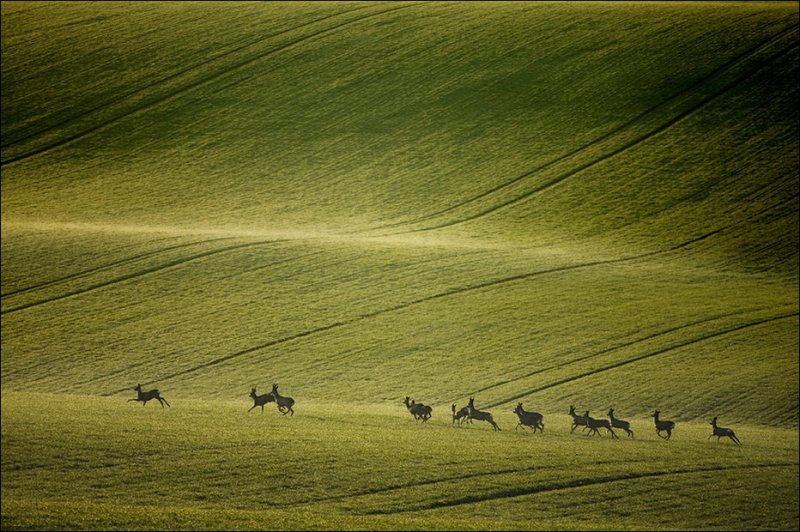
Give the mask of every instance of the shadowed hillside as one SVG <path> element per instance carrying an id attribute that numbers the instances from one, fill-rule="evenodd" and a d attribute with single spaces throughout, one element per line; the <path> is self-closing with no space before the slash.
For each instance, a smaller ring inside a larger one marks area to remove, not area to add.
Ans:
<path id="1" fill-rule="evenodd" d="M 14 2 L 2 6 L 2 377 L 4 389 L 42 389 L 101 395 L 128 394 L 133 382 L 156 383 L 174 396 L 230 398 L 256 382 L 281 381 L 292 392 L 320 400 L 396 403 L 410 392 L 443 407 L 477 393 L 482 404 L 512 406 L 517 399 L 562 415 L 570 402 L 623 405 L 629 415 L 646 416 L 656 406 L 689 420 L 716 413 L 730 420 L 797 426 L 798 352 L 798 17 L 796 4 L 592 4 L 368 3 L 184 4 L 154 3 L 53 4 Z"/>

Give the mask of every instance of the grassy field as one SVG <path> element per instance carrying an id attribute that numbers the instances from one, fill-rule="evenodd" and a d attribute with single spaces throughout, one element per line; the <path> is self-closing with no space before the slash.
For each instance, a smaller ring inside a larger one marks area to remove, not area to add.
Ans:
<path id="1" fill-rule="evenodd" d="M 796 530 L 800 525 L 798 489 L 800 169 L 798 94 L 798 3 L 289 2 L 253 3 L 2 2 L 2 529 L 643 529 Z M 614 440 L 570 432 L 569 405 L 600 418 L 611 407 L 632 425 L 637 438 Z M 271 405 L 248 413 L 250 387 L 266 393 L 272 383 L 297 400 L 297 415 L 285 418 Z M 451 424 L 450 407 L 473 397 L 503 428 Z M 519 402 L 545 415 L 544 434 L 517 432 L 513 407 Z M 135 383 L 162 391 L 172 408 L 130 403 Z M 433 406 L 433 419 L 415 423 L 401 402 L 408 395 Z M 709 440 L 711 417 L 736 430 L 744 445 Z M 678 424 L 670 442 L 657 438 L 651 416 L 655 409 Z"/>
<path id="2" fill-rule="evenodd" d="M 648 419 L 632 422 L 637 439 L 621 441 L 569 433 L 569 416 L 548 415 L 544 434 L 515 431 L 516 418 L 508 409 L 497 413 L 497 423 L 506 430 L 496 433 L 484 424 L 454 426 L 441 414 L 422 425 L 394 406 L 350 406 L 308 402 L 298 404 L 296 416 L 287 418 L 272 410 L 247 412 L 247 397 L 237 401 L 172 400 L 170 410 L 81 395 L 5 392 L 3 404 L 3 447 L 4 489 L 3 506 L 4 528 L 214 528 L 275 529 L 338 528 L 381 529 L 666 529 L 789 528 L 798 514 L 790 502 L 798 491 L 797 432 L 785 429 L 747 427 L 739 431 L 743 447 L 707 441 L 708 427 L 705 423 L 680 423 L 669 443 L 657 438 Z"/>

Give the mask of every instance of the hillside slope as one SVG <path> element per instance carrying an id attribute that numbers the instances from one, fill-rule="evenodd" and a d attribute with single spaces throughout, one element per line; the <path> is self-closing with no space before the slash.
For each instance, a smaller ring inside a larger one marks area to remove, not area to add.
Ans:
<path id="1" fill-rule="evenodd" d="M 101 395 L 129 394 L 136 381 L 168 390 L 171 397 L 229 399 L 278 381 L 292 395 L 318 401 L 398 404 L 409 393 L 442 410 L 475 394 L 478 404 L 507 409 L 520 402 L 563 415 L 570 403 L 644 418 L 657 407 L 684 421 L 719 415 L 733 422 L 798 427 L 798 158 L 798 11 L 796 3 L 642 3 L 247 3 L 232 9 L 222 3 L 8 3 L 2 9 L 2 388 Z"/>

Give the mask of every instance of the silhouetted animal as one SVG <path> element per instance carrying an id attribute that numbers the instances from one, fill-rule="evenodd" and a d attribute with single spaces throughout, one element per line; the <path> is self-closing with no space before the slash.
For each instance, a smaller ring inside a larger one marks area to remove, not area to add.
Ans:
<path id="1" fill-rule="evenodd" d="M 469 421 L 471 424 L 471 420 L 469 417 L 469 410 L 466 406 L 457 411 L 456 408 L 456 404 L 452 404 L 451 408 L 453 415 L 453 424 L 458 420 L 459 425 L 465 421 Z"/>
<path id="2" fill-rule="evenodd" d="M 273 384 L 272 390 L 271 394 L 272 394 L 277 405 L 279 410 L 285 415 L 289 413 L 293 416 L 294 412 L 292 408 L 296 401 L 292 398 L 287 396 L 281 396 L 278 391 L 278 384 Z"/>
<path id="3" fill-rule="evenodd" d="M 157 399 L 163 408 L 164 404 L 170 406 L 168 402 L 164 398 L 160 396 L 159 392 L 160 391 L 156 389 L 145 392 L 142 391 L 141 384 L 136 384 L 138 385 L 132 389 L 137 392 L 137 398 L 133 399 L 129 399 L 128 402 L 133 401 L 141 401 L 144 407 L 148 401 L 153 399 Z"/>
<path id="4" fill-rule="evenodd" d="M 414 416 L 415 420 L 426 422 L 432 415 L 432 408 L 429 406 L 422 403 L 417 403 L 408 396 L 405 397 L 404 403 L 411 414 Z"/>
<path id="5" fill-rule="evenodd" d="M 709 439 L 714 436 L 717 436 L 719 442 L 720 438 L 725 436 L 731 439 L 736 445 L 741 445 L 741 443 L 734 433 L 735 432 L 731 429 L 717 426 L 717 417 L 715 416 L 710 423 L 713 428 L 713 433 L 709 437 Z"/>
<path id="6" fill-rule="evenodd" d="M 660 420 L 659 417 L 660 411 L 656 410 L 652 415 L 655 421 L 655 424 L 657 435 L 663 439 L 667 440 L 671 437 L 671 433 L 675 426 L 675 424 L 673 421 L 665 420 Z M 661 435 L 661 432 L 666 432 L 667 436 L 665 437 Z"/>
<path id="7" fill-rule="evenodd" d="M 630 428 L 630 423 L 627 421 L 621 420 L 614 417 L 614 409 L 609 409 L 608 413 L 611 423 L 612 427 L 621 429 L 626 431 L 627 435 L 632 438 L 634 437 L 634 433 Z"/>
<path id="8" fill-rule="evenodd" d="M 612 439 L 618 439 L 618 436 L 614 432 L 612 428 L 609 420 L 603 419 L 596 419 L 591 417 L 588 410 L 584 413 L 584 418 L 588 427 L 590 431 L 589 434 L 593 434 L 600 435 L 598 428 L 605 428 L 611 433 Z"/>
<path id="9" fill-rule="evenodd" d="M 248 411 L 248 412 L 257 407 L 260 406 L 263 414 L 264 405 L 270 402 L 275 402 L 275 397 L 271 392 L 261 395 L 260 396 L 256 394 L 256 389 L 254 386 L 251 390 L 250 397 L 254 399 L 254 404 Z"/>
<path id="10" fill-rule="evenodd" d="M 522 403 L 518 403 L 513 412 L 519 417 L 519 422 L 515 430 L 516 430 L 521 426 L 529 426 L 535 433 L 537 429 L 543 432 L 544 428 L 543 419 L 543 415 L 539 413 L 530 411 L 525 411 Z"/>
<path id="11" fill-rule="evenodd" d="M 496 424 L 492 417 L 491 413 L 477 410 L 474 406 L 474 398 L 472 397 L 468 400 L 469 418 L 481 421 L 486 421 L 491 424 L 496 431 L 501 431 L 500 427 Z"/>
<path id="12" fill-rule="evenodd" d="M 579 426 L 586 428 L 587 424 L 584 416 L 578 416 L 575 410 L 575 407 L 571 405 L 569 409 L 569 414 L 573 417 L 573 422 L 570 433 L 573 433 L 575 429 Z"/>

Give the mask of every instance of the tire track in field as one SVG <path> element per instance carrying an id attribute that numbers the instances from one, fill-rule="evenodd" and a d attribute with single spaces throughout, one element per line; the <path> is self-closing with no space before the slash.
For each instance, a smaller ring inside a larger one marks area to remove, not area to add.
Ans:
<path id="1" fill-rule="evenodd" d="M 250 242 L 228 246 L 195 254 L 190 256 L 177 259 L 142 270 L 123 275 L 110 280 L 97 283 L 84 288 L 74 290 L 64 294 L 41 300 L 21 305 L 1 311 L 0 315 L 4 315 L 71 297 L 84 294 L 95 290 L 104 288 L 114 284 L 160 271 L 185 264 L 192 261 L 225 252 L 249 247 L 253 247 L 289 241 L 289 239 L 279 239 L 256 242 Z"/>
<path id="2" fill-rule="evenodd" d="M 562 368 L 570 365 L 630 347 L 677 331 L 720 319 L 766 310 L 764 307 L 759 309 L 743 310 L 718 315 L 697 320 L 660 331 L 626 342 L 586 355 L 532 371 L 528 373 L 485 386 L 458 397 L 438 402 L 430 403 L 434 406 L 448 405 L 454 402 L 461 400 L 466 396 L 473 396 L 477 394 L 549 371 Z"/>
<path id="3" fill-rule="evenodd" d="M 518 196 L 482 210 L 476 214 L 465 216 L 431 226 L 411 230 L 407 232 L 418 232 L 434 230 L 475 220 L 528 199 L 533 196 L 550 188 L 583 171 L 618 155 L 648 140 L 671 127 L 680 121 L 693 114 L 757 72 L 758 67 L 736 81 L 710 96 L 651 131 L 623 144 L 623 145 L 600 157 L 557 176 L 535 188 Z M 774 60 L 790 51 L 794 45 L 769 59 Z"/>
<path id="4" fill-rule="evenodd" d="M 209 361 L 192 367 L 161 376 L 156 379 L 142 383 L 145 385 L 160 382 L 182 376 L 215 366 L 236 358 L 267 348 L 347 326 L 368 319 L 398 311 L 423 303 L 446 297 L 507 283 L 526 279 L 538 275 L 561 272 L 611 262 L 618 262 L 622 259 L 617 259 L 610 261 L 598 261 L 590 263 L 570 265 L 549 270 L 516 275 L 511 277 L 489 281 L 466 287 L 460 287 L 389 307 L 366 313 L 351 318 L 268 341 Z M 101 394 L 103 397 L 126 391 L 128 387 Z"/>
<path id="5" fill-rule="evenodd" d="M 666 353 L 670 351 L 684 347 L 748 328 L 771 322 L 800 316 L 800 312 L 795 311 L 732 326 L 701 336 L 681 341 L 666 347 L 628 359 L 598 368 L 594 370 L 558 380 L 548 384 L 485 404 L 489 408 L 505 404 L 541 391 L 587 377 L 593 376 L 603 372 Z"/>
<path id="6" fill-rule="evenodd" d="M 292 507 L 308 505 L 325 502 L 338 501 L 374 495 L 411 488 L 483 477 L 487 477 L 537 471 L 562 469 L 563 466 L 551 465 L 534 465 L 529 467 L 484 471 L 436 478 L 381 487 L 357 493 L 334 495 L 299 501 L 282 505 L 282 507 Z M 593 462 L 592 465 L 607 465 L 611 464 L 628 465 L 634 463 L 649 463 L 645 460 L 621 460 L 608 460 Z"/>
<path id="7" fill-rule="evenodd" d="M 766 66 L 797 47 L 796 42 L 767 58 L 757 61 L 745 72 L 725 84 L 718 90 L 661 124 L 635 137 L 609 152 L 558 175 L 530 190 L 503 202 L 486 208 L 475 214 L 463 216 L 426 227 L 404 231 L 409 233 L 433 230 L 468 222 L 525 200 L 538 193 L 546 190 L 585 170 L 632 148 L 663 132 L 737 86 Z M 376 227 L 368 230 L 376 230 L 431 221 L 442 215 L 468 205 L 524 180 L 573 157 L 626 131 L 660 109 L 683 97 L 690 97 L 693 90 L 717 77 L 728 73 L 735 66 L 760 52 L 787 35 L 796 31 L 796 26 L 791 26 L 729 61 L 687 88 L 671 96 L 667 99 L 648 109 L 616 128 L 587 144 L 577 148 L 566 154 L 541 165 L 495 187 L 445 209 L 411 220 Z"/>
<path id="8" fill-rule="evenodd" d="M 0 162 L 0 166 L 11 164 L 49 151 L 73 142 L 95 132 L 102 130 L 118 121 L 163 103 L 203 85 L 233 71 L 301 43 L 337 30 L 344 26 L 362 21 L 366 19 L 403 9 L 418 6 L 424 3 L 416 3 L 392 7 L 388 9 L 354 18 L 338 24 L 290 40 L 256 56 L 244 59 L 227 66 L 209 75 L 196 80 L 116 115 L 84 130 L 44 146 L 10 158 Z M 372 6 L 367 6 L 356 9 L 364 9 Z M 346 14 L 356 10 L 355 9 L 345 12 Z"/>
<path id="9" fill-rule="evenodd" d="M 144 253 L 132 256 L 109 263 L 108 264 L 59 278 L 11 291 L 4 294 L 0 297 L 5 298 L 49 287 L 104 271 L 145 258 L 182 248 L 224 240 L 236 239 L 233 237 L 224 237 L 222 238 L 204 240 L 181 244 Z"/>
<path id="10" fill-rule="evenodd" d="M 678 250 L 709 237 L 723 230 L 719 229 L 677 245 L 667 250 L 647 252 L 642 254 L 614 259 L 599 260 L 561 266 L 544 270 L 540 270 L 482 282 L 472 285 L 454 288 L 406 302 L 358 315 L 348 319 L 267 341 L 262 343 L 230 354 L 215 358 L 201 364 L 167 374 L 142 383 L 148 385 L 179 377 L 212 367 L 254 352 L 321 333 L 351 325 L 364 320 L 406 309 L 410 307 L 451 296 L 463 294 L 514 282 L 526 280 L 543 275 L 560 273 L 597 266 L 616 264 L 635 261 Z M 126 387 L 101 394 L 101 396 L 110 396 L 127 390 Z"/>
<path id="11" fill-rule="evenodd" d="M 62 120 L 41 130 L 30 133 L 7 143 L 2 144 L 4 149 L 37 136 L 43 135 L 76 121 L 80 120 L 98 111 L 108 108 L 113 105 L 124 101 L 130 98 L 138 96 L 165 83 L 176 80 L 182 76 L 202 67 L 207 66 L 225 57 L 236 53 L 271 39 L 307 26 L 312 25 L 327 19 L 347 14 L 362 9 L 373 7 L 373 5 L 362 6 L 318 18 L 309 22 L 305 23 L 282 30 L 249 42 L 226 51 L 214 57 L 191 65 L 150 83 L 146 83 L 142 87 L 106 101 L 80 113 Z"/>
<path id="12" fill-rule="evenodd" d="M 555 482 L 538 486 L 514 488 L 495 491 L 490 493 L 466 496 L 447 501 L 416 505 L 411 507 L 393 510 L 376 510 L 366 511 L 365 514 L 372 515 L 385 515 L 403 513 L 424 510 L 431 510 L 510 498 L 540 494 L 630 480 L 712 472 L 721 472 L 754 469 L 797 467 L 799 463 L 763 463 L 726 466 L 722 465 L 686 468 L 681 469 L 618 474 L 599 477 L 591 477 L 562 482 Z"/>

